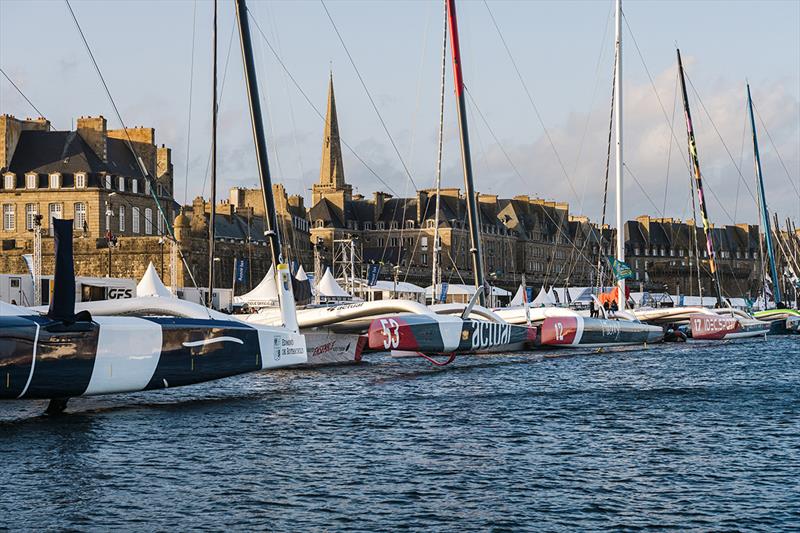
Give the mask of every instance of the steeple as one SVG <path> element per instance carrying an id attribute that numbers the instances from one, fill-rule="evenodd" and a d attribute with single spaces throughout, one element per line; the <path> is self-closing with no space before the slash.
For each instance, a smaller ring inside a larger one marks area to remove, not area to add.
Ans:
<path id="1" fill-rule="evenodd" d="M 332 70 L 329 80 L 326 117 L 324 130 L 319 182 L 313 185 L 312 192 L 312 203 L 316 204 L 319 200 L 334 192 L 345 192 L 345 198 L 349 200 L 352 195 L 352 187 L 345 182 L 341 145 L 340 141 L 333 83 Z"/>

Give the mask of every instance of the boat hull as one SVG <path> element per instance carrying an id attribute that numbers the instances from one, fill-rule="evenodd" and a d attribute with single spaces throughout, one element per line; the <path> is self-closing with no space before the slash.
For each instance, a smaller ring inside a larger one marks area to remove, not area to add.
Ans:
<path id="1" fill-rule="evenodd" d="M 537 343 L 542 347 L 553 346 L 558 346 L 579 348 L 584 347 L 605 347 L 644 344 L 662 342 L 664 335 L 663 328 L 625 320 L 616 320 L 589 318 L 577 315 L 575 316 L 547 317 L 541 324 Z"/>
<path id="2" fill-rule="evenodd" d="M 446 315 L 402 315 L 374 320 L 370 326 L 368 337 L 370 350 L 418 352 L 428 354 L 474 354 L 516 351 L 533 348 L 536 337 L 536 328 L 502 323 L 468 319 L 464 321 L 458 317 Z"/>
<path id="3" fill-rule="evenodd" d="M 756 320 L 743 320 L 732 316 L 696 314 L 690 317 L 691 336 L 693 340 L 725 340 L 766 336 L 770 328 L 770 324 Z"/>
<path id="4" fill-rule="evenodd" d="M 255 328 L 236 321 L 166 317 L 98 317 L 93 320 L 66 325 L 39 315 L 0 317 L 0 399 L 47 399 L 142 391 L 195 384 L 264 369 L 294 365 L 306 361 L 305 340 L 302 336 L 273 328 Z"/>

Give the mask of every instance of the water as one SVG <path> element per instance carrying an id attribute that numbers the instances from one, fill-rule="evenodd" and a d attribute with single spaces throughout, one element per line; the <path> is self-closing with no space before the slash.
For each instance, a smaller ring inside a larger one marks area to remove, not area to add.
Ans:
<path id="1" fill-rule="evenodd" d="M 800 528 L 800 337 L 775 337 L 768 340 L 708 345 L 669 345 L 622 352 L 545 358 L 541 354 L 461 358 L 442 370 L 420 360 L 394 360 L 382 355 L 360 366 L 256 374 L 184 389 L 70 401 L 69 415 L 57 418 L 39 417 L 43 402 L 0 403 L 0 529 L 192 529 L 196 528 L 301 531 L 382 531 L 404 529 L 427 531 L 605 529 L 635 528 L 780 530 Z"/>

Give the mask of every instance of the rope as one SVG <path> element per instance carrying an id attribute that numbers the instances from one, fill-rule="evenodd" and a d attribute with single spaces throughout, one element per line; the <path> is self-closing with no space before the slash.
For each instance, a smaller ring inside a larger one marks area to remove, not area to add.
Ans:
<path id="1" fill-rule="evenodd" d="M 188 103 L 187 124 L 187 139 L 186 158 L 185 169 L 184 192 L 184 205 L 188 203 L 188 189 L 189 173 L 191 126 L 193 91 L 195 44 L 197 2 L 195 1 L 193 7 L 192 45 L 191 52 L 190 71 Z"/>
<path id="2" fill-rule="evenodd" d="M 2 68 L 0 68 L 0 72 L 13 87 L 22 97 L 37 113 L 40 117 L 44 118 L 45 116 L 32 102 Z"/>
<path id="3" fill-rule="evenodd" d="M 360 82 L 391 144 L 409 180 L 415 189 L 419 190 L 408 168 L 405 163 L 393 138 L 390 133 L 386 124 L 371 95 L 361 74 L 356 65 L 354 60 L 347 47 L 342 36 L 331 15 L 324 0 L 319 0 L 350 62 L 353 67 Z"/>

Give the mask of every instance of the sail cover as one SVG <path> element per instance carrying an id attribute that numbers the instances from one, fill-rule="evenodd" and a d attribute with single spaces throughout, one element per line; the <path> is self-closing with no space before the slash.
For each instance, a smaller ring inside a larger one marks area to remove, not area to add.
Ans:
<path id="1" fill-rule="evenodd" d="M 163 297 L 174 297 L 172 293 L 166 287 L 161 280 L 152 262 L 150 262 L 142 278 L 137 285 L 136 290 L 136 297 L 143 297 L 156 296 Z"/>

